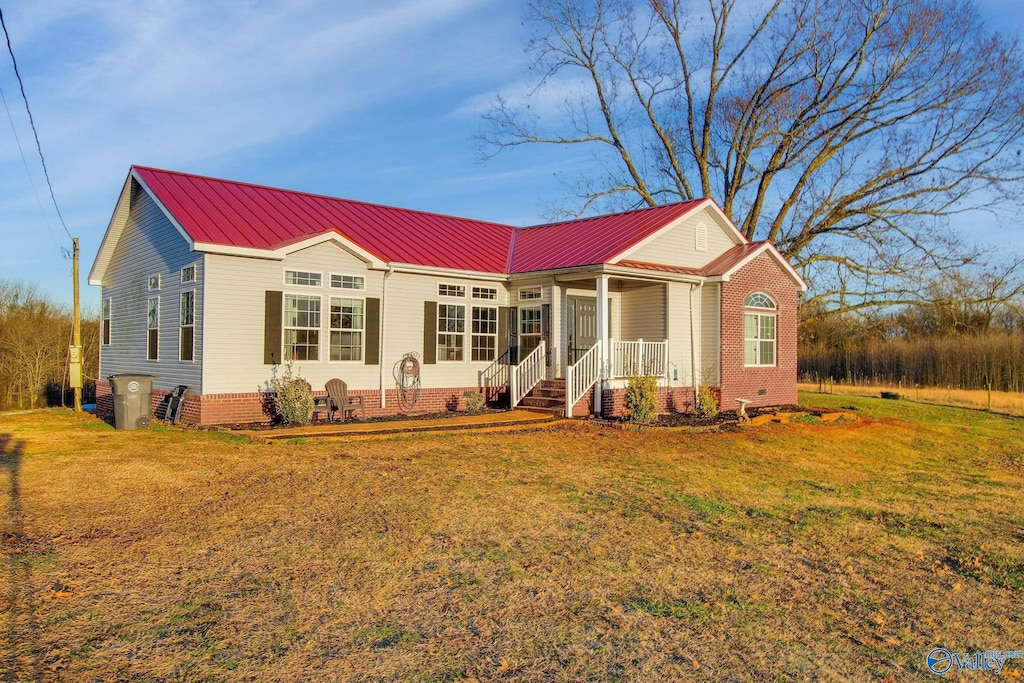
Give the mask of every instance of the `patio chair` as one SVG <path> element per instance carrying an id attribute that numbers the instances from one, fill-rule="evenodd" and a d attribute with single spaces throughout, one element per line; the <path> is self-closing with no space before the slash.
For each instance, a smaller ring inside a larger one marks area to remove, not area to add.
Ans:
<path id="1" fill-rule="evenodd" d="M 326 383 L 325 388 L 328 394 L 327 401 L 328 419 L 333 422 L 333 416 L 335 412 L 339 413 L 341 422 L 345 421 L 346 412 L 362 411 L 362 415 L 365 419 L 365 405 L 363 396 L 350 396 L 347 389 L 347 385 L 343 380 L 335 378 L 330 380 Z"/>

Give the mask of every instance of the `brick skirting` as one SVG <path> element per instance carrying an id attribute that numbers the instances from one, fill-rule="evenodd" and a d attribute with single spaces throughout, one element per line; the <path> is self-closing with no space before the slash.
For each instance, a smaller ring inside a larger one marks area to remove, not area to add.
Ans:
<path id="1" fill-rule="evenodd" d="M 267 395 L 259 392 L 203 395 L 188 391 L 181 422 L 206 425 L 259 422 L 270 422 L 273 417 L 273 411 Z M 414 411 L 432 413 L 466 409 L 464 392 L 481 392 L 478 387 L 448 388 L 422 389 Z M 398 390 L 386 391 L 386 407 L 380 407 L 380 392 L 376 390 L 353 390 L 348 393 L 352 396 L 364 396 L 367 417 L 401 414 Z M 108 380 L 101 380 L 96 382 L 97 415 L 106 420 L 113 421 L 113 398 Z M 164 419 L 170 391 L 154 387 L 152 414 L 156 419 Z M 502 395 L 495 395 L 492 402 L 501 401 Z M 317 396 L 326 396 L 326 391 L 313 392 Z"/>
<path id="2" fill-rule="evenodd" d="M 658 406 L 659 414 L 692 412 L 694 407 L 694 387 L 658 387 Z M 602 389 L 602 413 L 604 417 L 620 417 L 626 414 L 625 398 L 626 390 L 622 389 Z M 577 404 L 573 414 L 576 415 L 581 404 Z M 719 393 L 718 388 L 713 388 L 714 392 Z"/>

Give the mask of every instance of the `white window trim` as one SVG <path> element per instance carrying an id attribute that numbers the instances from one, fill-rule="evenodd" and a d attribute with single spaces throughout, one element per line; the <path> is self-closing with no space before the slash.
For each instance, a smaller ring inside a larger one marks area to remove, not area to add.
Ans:
<path id="1" fill-rule="evenodd" d="M 483 286 L 473 286 L 470 290 L 471 296 L 470 298 L 476 301 L 498 302 L 499 291 L 497 287 Z M 473 289 L 480 290 L 486 290 L 494 293 L 494 297 L 482 297 L 475 295 L 472 291 Z"/>
<path id="2" fill-rule="evenodd" d="M 161 310 L 160 295 L 153 297 L 147 297 L 146 314 L 147 319 L 146 336 L 146 358 L 147 362 L 160 362 L 161 318 Z M 156 358 L 149 358 L 149 332 L 156 329 L 157 335 L 156 354 Z M 156 328 L 149 327 L 149 305 L 155 299 L 157 303 L 156 314 Z"/>
<path id="3" fill-rule="evenodd" d="M 467 316 L 470 312 L 470 305 L 465 302 L 453 302 L 443 301 L 438 303 L 437 315 L 435 321 L 435 353 L 437 363 L 446 363 L 451 364 L 464 363 L 468 362 L 471 357 L 471 349 L 467 354 L 467 332 L 471 327 L 471 323 Z M 463 330 L 461 334 L 444 332 L 438 329 L 438 324 L 441 319 L 441 306 L 457 306 L 463 308 Z M 441 357 L 439 338 L 441 334 L 448 334 L 462 337 L 462 348 L 463 358 L 460 360 L 450 360 Z"/>
<path id="4" fill-rule="evenodd" d="M 754 292 L 747 296 L 745 300 L 745 308 L 749 310 L 762 311 L 777 311 L 778 309 L 777 304 L 773 297 L 764 292 L 758 291 L 759 292 Z M 752 305 L 746 302 L 755 295 L 760 295 L 765 297 L 771 302 L 771 306 L 765 307 Z"/>
<path id="5" fill-rule="evenodd" d="M 778 315 L 774 312 L 765 312 L 771 309 L 764 309 L 748 307 L 744 311 L 744 367 L 749 368 L 755 368 L 776 367 L 778 358 L 778 332 L 777 321 Z M 757 341 L 756 352 L 758 362 L 761 358 L 761 351 L 760 344 L 764 341 L 771 341 L 773 345 L 773 363 L 763 363 L 759 362 L 751 364 L 746 363 L 745 353 L 746 345 L 748 341 Z M 773 328 L 775 336 L 772 340 L 760 339 L 760 318 L 769 317 L 773 319 Z M 757 328 L 759 336 L 755 339 L 746 337 L 746 326 L 745 319 L 747 315 L 753 315 L 757 317 Z"/>
<path id="6" fill-rule="evenodd" d="M 319 294 L 311 293 L 310 289 L 303 291 L 286 291 L 282 293 L 282 299 L 281 328 L 282 332 L 281 339 L 281 358 L 283 362 L 291 362 L 297 364 L 318 364 L 323 362 L 324 354 L 324 334 L 323 336 L 324 325 L 323 295 Z M 314 297 L 320 299 L 320 323 L 318 327 L 295 327 L 285 325 L 285 320 L 286 310 L 285 300 L 288 295 L 307 297 Z M 285 360 L 285 355 L 284 351 L 286 345 L 284 332 L 289 329 L 298 330 L 311 330 L 315 329 L 319 332 L 317 346 L 318 358 L 315 360 Z"/>
<path id="7" fill-rule="evenodd" d="M 338 273 L 332 272 L 328 274 L 328 280 L 327 285 L 329 289 L 333 291 L 354 292 L 366 292 L 366 276 L 352 273 Z M 362 278 L 363 283 L 362 287 L 356 288 L 350 288 L 338 286 L 334 286 L 332 280 L 335 276 L 340 277 Z"/>
<path id="8" fill-rule="evenodd" d="M 331 364 L 364 364 L 365 360 L 366 346 L 366 296 L 353 296 L 335 295 L 333 294 L 328 297 L 327 328 L 328 333 L 326 337 L 327 350 L 326 361 Z M 356 299 L 363 302 L 363 326 L 359 330 L 348 330 L 345 328 L 333 328 L 331 325 L 330 315 L 331 299 Z M 330 339 L 330 333 L 337 330 L 353 332 L 358 331 L 361 333 L 361 357 L 357 360 L 332 360 L 330 357 L 331 346 Z M 342 292 L 349 291 L 358 291 L 341 289 Z"/>
<path id="9" fill-rule="evenodd" d="M 198 268 L 197 264 L 193 263 L 181 268 L 180 273 L 180 284 L 188 284 L 196 282 L 198 278 Z M 184 274 L 186 270 L 192 268 L 192 280 L 184 280 Z"/>
<path id="10" fill-rule="evenodd" d="M 196 302 L 195 298 L 196 288 L 182 290 L 179 294 L 179 304 L 178 308 L 179 318 L 179 356 L 178 363 L 195 364 L 195 332 L 196 326 L 195 322 L 196 316 Z M 181 329 L 190 328 L 193 330 L 192 335 L 192 360 L 183 360 L 181 357 Z M 188 325 L 181 324 L 181 304 L 184 293 L 192 292 L 192 324 Z"/>
<path id="11" fill-rule="evenodd" d="M 439 282 L 437 285 L 437 297 L 451 298 L 463 300 L 467 298 L 467 286 L 461 283 Z M 440 291 L 443 286 L 445 287 L 460 288 L 462 289 L 462 294 L 445 294 Z"/>
<path id="12" fill-rule="evenodd" d="M 498 349 L 499 345 L 498 340 L 500 325 L 499 317 L 500 313 L 500 307 L 496 305 L 483 305 L 474 303 L 469 305 L 466 329 L 468 337 L 466 347 L 469 351 L 468 358 L 469 362 L 476 363 L 493 363 L 498 357 Z M 495 333 L 477 334 L 472 331 L 473 321 L 472 308 L 485 309 L 494 311 L 495 326 Z M 495 340 L 494 349 L 494 358 L 489 360 L 473 360 L 473 336 L 482 336 L 491 337 Z"/>
<path id="13" fill-rule="evenodd" d="M 113 339 L 113 334 L 112 319 L 113 307 L 112 296 L 106 297 L 107 305 L 107 317 L 103 318 L 102 301 L 101 304 L 101 317 L 100 340 L 100 346 L 108 346 L 112 345 Z M 106 322 L 109 330 L 108 339 L 107 343 L 103 341 L 103 325 L 104 321 Z"/>
<path id="14" fill-rule="evenodd" d="M 518 290 L 517 297 L 519 301 L 532 301 L 530 302 L 541 301 L 543 298 L 543 286 L 540 285 L 523 287 Z M 536 292 L 537 296 L 524 297 L 525 292 Z"/>
<path id="15" fill-rule="evenodd" d="M 147 291 L 161 291 L 161 275 L 158 273 L 147 276 Z M 156 279 L 156 286 L 152 288 L 151 283 L 154 278 Z"/>
<path id="16" fill-rule="evenodd" d="M 305 287 L 307 292 L 313 289 L 322 289 L 324 284 L 323 271 L 303 270 L 292 267 L 293 268 L 284 268 L 282 271 L 282 284 L 288 287 Z M 289 272 L 298 273 L 314 274 L 319 276 L 320 280 L 320 284 L 316 285 L 306 285 L 287 281 L 287 275 Z"/>

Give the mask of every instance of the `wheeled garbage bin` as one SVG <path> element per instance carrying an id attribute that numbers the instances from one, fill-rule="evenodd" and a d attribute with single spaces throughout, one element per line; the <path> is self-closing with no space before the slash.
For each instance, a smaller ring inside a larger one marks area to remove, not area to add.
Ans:
<path id="1" fill-rule="evenodd" d="M 114 420 L 116 429 L 129 430 L 149 427 L 152 401 L 152 383 L 158 376 L 143 374 L 120 374 L 107 377 L 111 383 L 114 407 Z"/>

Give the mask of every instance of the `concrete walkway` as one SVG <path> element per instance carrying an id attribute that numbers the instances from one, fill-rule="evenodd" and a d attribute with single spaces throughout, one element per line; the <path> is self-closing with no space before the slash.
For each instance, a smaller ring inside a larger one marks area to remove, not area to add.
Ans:
<path id="1" fill-rule="evenodd" d="M 271 441 L 314 438 L 340 438 L 364 436 L 463 430 L 486 431 L 498 429 L 542 426 L 558 419 L 550 413 L 518 408 L 507 412 L 478 414 L 459 414 L 449 417 L 368 422 L 350 422 L 260 430 L 230 430 L 230 433 L 244 436 L 257 441 Z"/>

